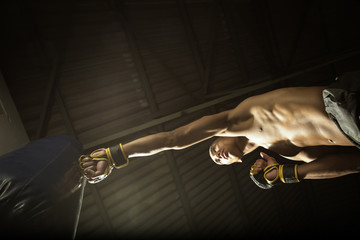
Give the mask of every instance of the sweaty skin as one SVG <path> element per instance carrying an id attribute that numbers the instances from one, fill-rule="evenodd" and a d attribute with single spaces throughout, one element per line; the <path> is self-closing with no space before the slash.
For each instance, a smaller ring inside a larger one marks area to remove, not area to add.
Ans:
<path id="1" fill-rule="evenodd" d="M 289 88 L 277 90 L 260 95 L 248 98 L 237 106 L 229 115 L 230 126 L 224 134 L 228 136 L 245 136 L 251 141 L 257 144 L 265 147 L 269 147 L 282 144 L 291 145 L 298 147 L 303 147 L 323 145 L 331 145 L 351 146 L 353 145 L 341 132 L 332 120 L 329 119 L 325 111 L 322 96 L 322 91 L 326 87 L 314 87 L 310 88 Z"/>
<path id="2" fill-rule="evenodd" d="M 201 118 L 191 123 L 168 132 L 162 132 L 137 139 L 124 145 L 124 150 L 128 158 L 148 156 L 167 150 L 176 150 L 185 148 L 215 136 L 220 136 L 209 148 L 209 154 L 214 161 L 219 164 L 231 164 L 235 162 L 240 162 L 243 155 L 259 146 L 265 147 L 292 160 L 299 160 L 309 163 L 317 162 L 317 164 L 307 165 L 298 170 L 302 178 L 323 178 L 340 176 L 360 170 L 359 151 L 354 149 L 353 145 L 342 133 L 333 121 L 329 119 L 324 109 L 322 94 L 325 87 L 298 87 L 296 88 L 285 88 L 250 97 L 243 101 L 234 109 Z M 84 165 L 85 171 L 89 176 L 97 176 L 103 173 L 106 165 L 104 162 L 94 162 L 89 157 Z M 263 160 L 259 159 L 255 164 L 258 169 L 264 168 L 272 159 Z M 345 164 L 349 160 L 349 167 Z"/>
<path id="3" fill-rule="evenodd" d="M 329 153 L 335 150 L 334 146 L 354 146 L 341 132 L 332 120 L 329 119 L 325 111 L 322 96 L 322 91 L 325 87 L 302 87 L 298 88 L 288 88 L 280 89 L 248 98 L 242 102 L 234 109 L 229 114 L 230 126 L 221 136 L 245 136 L 248 140 L 246 153 L 258 146 L 263 146 L 288 158 L 294 160 L 298 160 L 309 162 L 315 159 L 321 154 L 326 152 Z M 215 149 L 217 146 L 216 140 L 210 149 L 210 154 L 215 161 L 220 162 Z"/>

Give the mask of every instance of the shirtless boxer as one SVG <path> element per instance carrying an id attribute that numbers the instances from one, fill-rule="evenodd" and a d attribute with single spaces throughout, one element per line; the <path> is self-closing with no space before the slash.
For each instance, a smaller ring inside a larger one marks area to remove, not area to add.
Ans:
<path id="1" fill-rule="evenodd" d="M 354 120 L 340 119 L 344 113 L 334 108 L 334 104 L 341 105 L 338 98 L 344 98 L 344 93 L 334 92 L 330 87 L 297 87 L 279 89 L 263 94 L 250 97 L 243 101 L 234 109 L 203 117 L 191 123 L 168 132 L 163 132 L 143 137 L 111 149 L 100 149 L 93 152 L 92 157 L 84 156 L 80 157 L 80 165 L 89 182 L 96 183 L 109 175 L 113 167 L 119 168 L 128 164 L 129 158 L 149 156 L 167 150 L 180 150 L 215 136 L 219 136 L 209 148 L 210 157 L 217 163 L 225 165 L 240 162 L 243 155 L 253 150 L 258 146 L 263 146 L 289 159 L 306 162 L 295 169 L 298 180 L 305 178 L 309 179 L 332 178 L 360 171 L 360 151 L 353 146 L 359 144 L 360 138 L 359 129 L 354 129 Z M 268 166 L 276 163 L 276 159 L 263 152 L 252 168 L 252 174 L 257 174 Z M 279 171 L 275 168 L 268 172 L 266 176 L 270 180 L 276 178 Z M 345 97 L 355 97 L 349 92 L 345 91 Z M 350 113 L 354 107 L 357 112 L 357 107 L 350 106 Z"/>

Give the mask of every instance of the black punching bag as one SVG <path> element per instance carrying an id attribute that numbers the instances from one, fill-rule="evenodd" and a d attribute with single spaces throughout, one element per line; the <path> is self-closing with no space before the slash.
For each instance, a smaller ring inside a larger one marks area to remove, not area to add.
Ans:
<path id="1" fill-rule="evenodd" d="M 55 136 L 35 141 L 28 144 L 21 148 L 7 154 L 0 156 L 0 223 L 1 235 L 13 238 L 17 236 L 34 236 L 67 239 L 71 239 L 75 237 L 76 229 L 80 211 L 85 180 L 82 178 L 77 166 L 77 160 L 82 151 L 82 147 L 80 143 L 73 138 L 68 136 Z"/>

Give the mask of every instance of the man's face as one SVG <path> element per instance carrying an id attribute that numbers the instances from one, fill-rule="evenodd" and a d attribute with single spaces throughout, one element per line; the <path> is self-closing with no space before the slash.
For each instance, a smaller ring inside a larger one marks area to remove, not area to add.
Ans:
<path id="1" fill-rule="evenodd" d="M 220 137 L 214 141 L 211 145 L 209 149 L 210 156 L 214 162 L 220 165 L 228 165 L 233 163 L 242 162 L 241 157 L 245 154 L 244 151 L 248 152 L 249 148 L 253 148 L 254 144 L 249 144 L 248 138 L 242 137 Z"/>

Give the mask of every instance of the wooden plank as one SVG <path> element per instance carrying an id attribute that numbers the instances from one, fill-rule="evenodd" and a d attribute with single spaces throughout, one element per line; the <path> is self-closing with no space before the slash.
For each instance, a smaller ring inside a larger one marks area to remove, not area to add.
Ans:
<path id="1" fill-rule="evenodd" d="M 38 139 L 46 135 L 46 130 L 50 117 L 50 112 L 54 98 L 54 92 L 56 79 L 58 75 L 59 68 L 58 57 L 59 56 L 55 55 L 55 51 L 52 51 L 54 56 L 53 59 L 50 72 L 48 85 L 45 94 L 42 108 L 38 126 L 35 137 L 35 139 Z"/>

